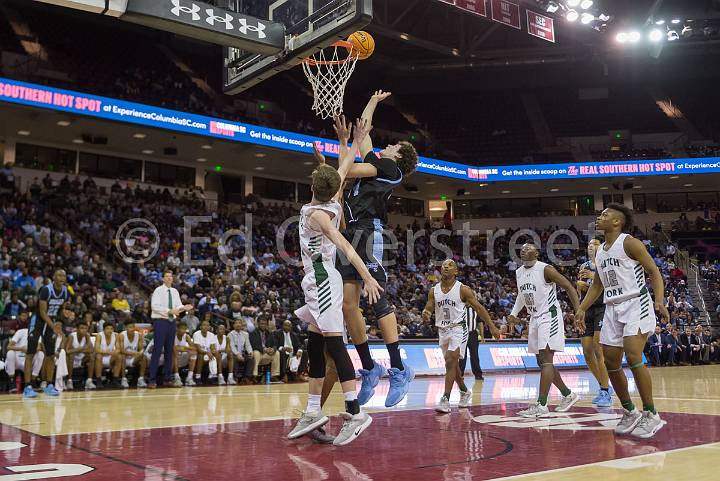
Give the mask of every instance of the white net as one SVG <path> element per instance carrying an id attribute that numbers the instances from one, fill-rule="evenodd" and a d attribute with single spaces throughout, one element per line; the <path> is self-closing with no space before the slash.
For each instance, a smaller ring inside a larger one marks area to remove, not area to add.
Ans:
<path id="1" fill-rule="evenodd" d="M 335 45 L 329 48 L 321 50 L 312 57 L 307 59 L 303 63 L 303 70 L 312 87 L 314 95 L 314 101 L 312 109 L 320 118 L 325 119 L 342 114 L 345 89 L 348 81 L 354 70 L 358 57 L 347 52 L 344 46 Z M 325 50 L 332 53 L 331 57 L 327 59 Z M 346 52 L 344 55 L 339 52 Z"/>

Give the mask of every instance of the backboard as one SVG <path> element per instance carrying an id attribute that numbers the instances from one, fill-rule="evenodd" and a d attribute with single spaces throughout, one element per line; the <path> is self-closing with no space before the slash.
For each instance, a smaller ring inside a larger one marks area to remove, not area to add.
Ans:
<path id="1" fill-rule="evenodd" d="M 229 47 L 224 48 L 225 57 L 224 74 L 224 91 L 228 94 L 237 94 L 278 73 L 300 64 L 302 59 L 323 48 L 327 47 L 369 24 L 372 19 L 372 0 L 229 0 L 229 9 L 241 13 L 262 19 L 283 23 L 286 28 L 286 50 L 272 57 Z"/>

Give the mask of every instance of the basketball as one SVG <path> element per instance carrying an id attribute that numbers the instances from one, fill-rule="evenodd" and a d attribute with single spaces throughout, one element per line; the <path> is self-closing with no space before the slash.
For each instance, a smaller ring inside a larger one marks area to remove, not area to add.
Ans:
<path id="1" fill-rule="evenodd" d="M 368 58 L 373 54 L 375 47 L 375 42 L 372 36 L 368 33 L 364 31 L 357 31 L 350 36 L 348 40 L 352 45 L 352 49 L 347 50 L 357 56 L 359 60 L 364 60 Z"/>

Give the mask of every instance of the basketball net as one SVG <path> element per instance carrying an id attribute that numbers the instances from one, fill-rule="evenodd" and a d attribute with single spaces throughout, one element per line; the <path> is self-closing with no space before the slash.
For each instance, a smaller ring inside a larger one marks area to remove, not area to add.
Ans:
<path id="1" fill-rule="evenodd" d="M 325 119 L 342 114 L 345 89 L 348 81 L 353 72 L 359 56 L 351 54 L 352 43 L 344 41 L 339 41 L 326 49 L 322 49 L 311 57 L 306 58 L 303 62 L 303 70 L 313 89 L 314 99 L 312 109 L 320 118 Z M 340 50 L 349 52 L 343 59 Z"/>

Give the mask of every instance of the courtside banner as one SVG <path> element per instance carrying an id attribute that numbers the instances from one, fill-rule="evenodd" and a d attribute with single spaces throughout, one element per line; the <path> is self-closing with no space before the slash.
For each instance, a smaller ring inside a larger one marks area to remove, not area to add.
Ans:
<path id="1" fill-rule="evenodd" d="M 322 139 L 312 136 L 210 117 L 131 102 L 7 79 L 0 77 L 0 101 L 81 115 L 179 132 L 264 146 L 285 150 L 311 154 L 313 142 L 318 141 L 320 150 L 327 155 L 337 157 L 340 147 L 336 140 Z M 720 157 L 657 160 L 521 165 L 477 167 L 424 157 L 419 157 L 417 171 L 427 174 L 478 182 L 485 182 L 610 177 L 720 173 Z"/>
<path id="2" fill-rule="evenodd" d="M 487 342 L 479 345 L 479 361 L 483 371 L 532 370 L 539 370 L 535 355 L 528 352 L 526 343 L 509 343 L 504 342 L 494 343 Z M 437 342 L 427 342 L 408 342 L 400 344 L 401 355 L 404 362 L 415 370 L 416 374 L 423 375 L 445 375 L 445 363 L 442 351 Z M 569 368 L 583 368 L 587 367 L 580 342 L 568 340 L 564 352 L 555 354 L 554 365 L 558 367 Z M 384 344 L 370 344 L 370 349 L 373 359 L 385 367 L 390 368 L 389 354 Z M 362 368 L 360 359 L 353 346 L 348 346 L 350 355 L 356 370 Z M 470 363 L 468 358 L 466 365 L 466 372 L 470 372 Z M 622 363 L 626 364 L 625 358 Z"/>

